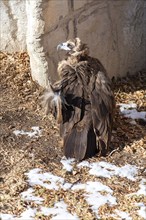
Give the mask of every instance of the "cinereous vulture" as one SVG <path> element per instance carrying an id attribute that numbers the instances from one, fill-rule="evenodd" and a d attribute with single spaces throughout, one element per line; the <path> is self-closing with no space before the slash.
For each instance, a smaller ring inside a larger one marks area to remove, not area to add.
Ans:
<path id="1" fill-rule="evenodd" d="M 111 138 L 112 126 L 114 107 L 114 97 L 111 88 L 111 84 L 105 69 L 99 60 L 89 56 L 89 50 L 86 44 L 82 43 L 78 37 L 73 40 L 69 40 L 66 42 L 58 45 L 57 49 L 66 50 L 67 58 L 58 63 L 58 73 L 61 79 L 49 87 L 51 88 L 45 93 L 43 102 L 46 107 L 47 113 L 51 111 L 60 125 L 60 134 L 63 139 L 64 154 L 68 158 L 74 157 L 78 160 L 80 160 L 91 157 L 98 153 L 103 156 L 106 156 L 109 146 Z"/>

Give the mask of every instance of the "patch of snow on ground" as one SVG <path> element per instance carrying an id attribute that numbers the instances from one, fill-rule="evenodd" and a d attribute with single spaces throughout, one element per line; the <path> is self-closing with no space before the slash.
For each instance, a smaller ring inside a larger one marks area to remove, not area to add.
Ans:
<path id="1" fill-rule="evenodd" d="M 28 177 L 28 181 L 31 186 L 38 185 L 45 187 L 49 189 L 54 189 L 58 190 L 60 188 L 59 187 L 63 189 L 78 190 L 84 190 L 84 195 L 86 200 L 91 206 L 92 209 L 96 214 L 98 217 L 98 210 L 100 206 L 109 203 L 107 204 L 112 205 L 116 204 L 116 198 L 111 195 L 113 192 L 109 187 L 97 181 L 96 182 L 88 181 L 87 183 L 81 184 L 73 184 L 65 182 L 63 178 L 54 175 L 50 173 L 41 173 L 41 169 L 37 168 L 32 170 L 31 170 L 26 174 Z M 50 208 L 42 207 L 41 209 L 41 213 L 45 215 L 53 215 L 53 219 L 64 219 L 77 219 L 77 217 L 73 216 L 69 213 L 67 211 L 66 205 L 63 201 L 55 204 L 54 208 Z M 21 194 L 23 199 L 30 200 L 34 201 L 36 204 L 40 204 L 43 200 L 42 198 L 38 197 L 38 202 L 36 196 L 33 196 L 34 191 L 33 188 L 29 188 L 29 189 Z M 99 192 L 105 192 L 105 195 L 103 195 Z M 25 213 L 24 212 L 22 216 L 21 214 L 21 218 L 22 218 Z M 28 210 L 26 210 L 26 214 L 28 212 L 29 214 Z M 31 218 L 33 216 L 27 215 Z M 47 180 L 50 183 L 46 183 Z"/>
<path id="2" fill-rule="evenodd" d="M 73 215 L 67 211 L 67 205 L 62 201 L 58 202 L 54 205 L 54 207 L 53 208 L 41 207 L 41 214 L 45 215 L 46 216 L 52 215 L 54 217 L 51 217 L 51 220 L 67 219 L 72 220 L 78 220 L 79 218 L 75 215 Z"/>
<path id="3" fill-rule="evenodd" d="M 29 131 L 20 130 L 16 130 L 12 132 L 17 136 L 20 135 L 26 135 L 31 138 L 34 137 L 39 137 L 41 135 L 41 131 L 39 127 L 38 126 L 35 126 L 31 127 L 32 131 L 28 132 Z"/>
<path id="4" fill-rule="evenodd" d="M 136 194 L 138 195 L 142 194 L 146 195 L 146 179 L 142 179 L 139 186 L 140 189 L 138 190 Z"/>
<path id="5" fill-rule="evenodd" d="M 111 193 L 113 192 L 109 187 L 105 185 L 98 181 L 95 182 L 89 181 L 85 184 L 77 184 L 72 187 L 72 190 L 79 190 L 83 189 L 87 191 L 86 192 L 93 194 L 96 192 L 103 191 Z"/>
<path id="6" fill-rule="evenodd" d="M 129 215 L 128 213 L 118 210 L 115 210 L 116 214 L 121 218 L 119 219 L 122 219 L 125 220 L 123 219 L 128 220 L 132 220 L 132 219 Z"/>
<path id="7" fill-rule="evenodd" d="M 66 190 L 71 189 L 73 184 L 69 183 L 66 183 L 66 182 L 60 187 L 64 190 Z"/>
<path id="8" fill-rule="evenodd" d="M 95 212 L 97 218 L 99 217 L 98 215 L 98 211 L 99 207 L 107 203 L 108 204 L 112 206 L 117 204 L 116 200 L 117 199 L 110 194 L 111 193 L 113 192 L 109 187 L 105 185 L 100 182 L 94 182 L 90 181 L 85 184 L 78 184 L 73 186 L 72 189 L 73 190 L 83 190 L 85 191 L 84 195 L 87 202 L 91 207 L 93 211 L 94 212 Z M 104 195 L 98 192 L 105 192 L 108 194 Z"/>
<path id="9" fill-rule="evenodd" d="M 2 214 L 2 220 L 29 219 L 34 219 L 39 209 L 42 214 L 46 216 L 50 215 L 54 217 L 50 218 L 53 220 L 62 219 L 78 219 L 77 215 L 73 215 L 67 211 L 67 205 L 62 201 L 56 203 L 53 208 L 47 207 L 42 207 L 43 198 L 35 196 L 35 191 L 32 186 L 38 185 L 49 189 L 60 190 L 58 189 L 69 190 L 77 190 L 75 191 L 83 190 L 83 194 L 87 202 L 91 207 L 91 208 L 95 213 L 97 218 L 101 219 L 100 218 L 98 211 L 101 205 L 107 204 L 113 206 L 117 204 L 116 198 L 112 195 L 114 191 L 109 187 L 98 181 L 88 181 L 84 183 L 77 183 L 71 184 L 73 183 L 66 182 L 64 178 L 54 175 L 49 172 L 43 172 L 42 169 L 37 168 L 31 170 L 26 174 L 28 178 L 28 182 L 31 187 L 28 190 L 21 193 L 22 199 L 29 201 L 33 201 L 34 203 L 39 205 L 37 210 L 27 207 L 25 211 L 21 214 L 19 218 L 15 218 L 14 216 L 8 214 Z M 81 167 L 89 167 L 89 174 L 102 177 L 109 178 L 115 176 L 125 177 L 131 180 L 136 180 L 136 176 L 138 173 L 138 169 L 134 166 L 128 164 L 121 167 L 116 166 L 113 164 L 102 161 L 98 162 L 90 163 L 87 161 L 83 161 L 76 166 Z M 62 159 L 61 162 L 66 170 L 71 171 L 73 167 L 74 160 L 70 160 Z M 126 213 L 118 210 L 112 215 L 117 215 L 116 219 L 123 219 L 129 220 L 132 218 Z M 145 194 L 146 189 L 144 183 L 145 185 L 146 180 L 142 179 L 139 186 L 139 190 L 132 194 Z M 140 216 L 144 216 L 145 207 L 141 203 L 138 213 Z"/>
<path id="10" fill-rule="evenodd" d="M 143 218 L 145 218 L 146 216 L 146 205 L 145 207 L 144 203 L 136 203 L 137 206 L 141 208 L 137 211 L 139 216 Z"/>
<path id="11" fill-rule="evenodd" d="M 36 196 L 33 195 L 34 191 L 34 189 L 33 188 L 29 188 L 28 190 L 21 193 L 21 195 L 23 199 L 24 200 L 29 201 L 33 201 L 37 204 L 41 204 L 44 200 L 43 198 Z"/>
<path id="12" fill-rule="evenodd" d="M 138 173 L 138 171 L 136 167 L 137 166 L 133 166 L 129 164 L 125 165 L 121 167 L 117 167 L 115 170 L 114 175 L 116 175 L 122 177 L 126 177 L 126 178 L 131 180 L 133 181 L 137 178 L 135 177 Z"/>
<path id="13" fill-rule="evenodd" d="M 60 162 L 63 164 L 63 169 L 64 169 L 69 172 L 71 172 L 73 169 L 73 162 L 76 161 L 72 158 L 67 159 L 64 157 L 63 157 Z"/>
<path id="14" fill-rule="evenodd" d="M 90 163 L 87 161 L 83 161 L 81 162 L 76 166 L 81 167 L 85 167 L 83 166 L 87 167 L 90 167 Z"/>
<path id="15" fill-rule="evenodd" d="M 22 213 L 20 218 L 16 218 L 22 220 L 27 220 L 25 219 L 30 220 L 34 220 L 34 218 L 36 214 L 36 209 L 35 209 L 28 207 L 28 209 Z"/>
<path id="16" fill-rule="evenodd" d="M 82 167 L 86 166 L 90 168 L 89 172 L 92 176 L 93 175 L 100 177 L 110 178 L 112 176 L 116 176 L 125 177 L 133 181 L 137 178 L 135 176 L 137 175 L 138 171 L 136 167 L 129 164 L 125 165 L 121 167 L 118 167 L 112 164 L 106 162 L 102 162 L 88 163 L 84 163 L 82 162 L 77 165 L 80 167 Z"/>
<path id="17" fill-rule="evenodd" d="M 120 112 L 126 117 L 134 119 L 142 119 L 146 121 L 146 112 L 144 111 L 138 112 L 136 109 L 137 105 L 135 103 L 123 104 L 122 103 L 117 105 L 121 106 L 120 107 Z"/>
<path id="18" fill-rule="evenodd" d="M 110 194 L 104 195 L 103 195 L 98 192 L 94 192 L 94 194 L 84 194 L 87 202 L 88 202 L 89 206 L 90 204 L 92 209 L 95 213 L 97 218 L 101 218 L 100 217 L 98 214 L 98 210 L 100 207 L 101 206 L 107 204 L 110 206 L 115 205 L 117 204 L 116 200 L 117 199 Z"/>
<path id="19" fill-rule="evenodd" d="M 14 220 L 14 216 L 10 214 L 5 214 L 1 213 L 0 215 L 0 219 L 3 220 Z"/>
<path id="20" fill-rule="evenodd" d="M 27 210 L 26 210 L 22 213 L 20 217 L 16 217 L 12 215 L 8 214 L 2 214 L 0 215 L 1 219 L 2 220 L 34 220 L 34 218 L 36 214 L 36 209 L 35 209 L 28 207 Z"/>
<path id="21" fill-rule="evenodd" d="M 127 104 L 123 103 L 121 103 L 117 105 L 121 106 L 120 107 L 121 112 L 122 112 L 126 109 L 133 109 L 137 108 L 137 104 L 135 103 L 131 103 Z"/>
<path id="22" fill-rule="evenodd" d="M 28 181 L 31 186 L 38 185 L 39 185 L 48 189 L 53 189 L 58 190 L 60 186 L 64 183 L 64 179 L 60 177 L 56 176 L 51 173 L 40 173 L 41 171 L 41 169 L 37 168 L 32 170 L 25 174 L 28 176 Z"/>

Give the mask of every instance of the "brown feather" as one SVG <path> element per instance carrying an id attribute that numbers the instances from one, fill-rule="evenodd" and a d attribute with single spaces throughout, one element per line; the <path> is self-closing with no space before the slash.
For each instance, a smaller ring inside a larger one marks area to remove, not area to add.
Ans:
<path id="1" fill-rule="evenodd" d="M 54 108 L 56 112 L 58 122 L 60 123 L 60 133 L 64 141 L 64 153 L 66 157 L 74 157 L 79 160 L 90 157 L 95 155 L 99 150 L 101 154 L 105 156 L 109 147 L 111 137 L 112 127 L 112 123 L 114 111 L 114 97 L 111 89 L 111 85 L 105 69 L 99 60 L 95 58 L 89 57 L 89 50 L 87 46 L 81 42 L 79 38 L 74 39 L 76 40 L 70 40 L 65 43 L 66 46 L 70 44 L 71 48 L 67 54 L 67 59 L 59 62 L 58 67 L 58 73 L 60 77 L 59 81 L 53 85 L 53 93 L 59 94 L 60 99 L 57 99 L 57 103 L 52 101 L 52 104 L 58 106 Z"/>

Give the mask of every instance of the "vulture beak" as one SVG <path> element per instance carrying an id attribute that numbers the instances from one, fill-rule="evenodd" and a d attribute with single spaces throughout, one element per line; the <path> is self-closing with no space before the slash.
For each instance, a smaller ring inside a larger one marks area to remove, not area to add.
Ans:
<path id="1" fill-rule="evenodd" d="M 66 42 L 64 43 L 62 43 L 57 46 L 57 51 L 60 50 L 64 50 L 68 51 L 72 50 L 68 47 Z"/>

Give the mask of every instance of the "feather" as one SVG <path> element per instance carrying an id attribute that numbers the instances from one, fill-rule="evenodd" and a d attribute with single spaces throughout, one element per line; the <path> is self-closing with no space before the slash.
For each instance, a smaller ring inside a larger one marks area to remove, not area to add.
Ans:
<path id="1" fill-rule="evenodd" d="M 51 89 L 50 91 L 47 91 L 43 94 L 42 99 L 43 99 L 42 104 L 46 110 L 45 112 L 47 115 L 50 111 L 53 114 L 56 119 L 58 123 L 61 123 L 62 119 L 62 102 L 60 94 L 60 92 L 55 92 Z"/>
<path id="2" fill-rule="evenodd" d="M 76 159 L 80 161 L 81 160 L 85 157 L 87 145 L 87 130 L 86 128 L 80 131 L 76 130 L 78 129 L 74 127 L 71 131 L 72 132 L 68 134 L 64 139 L 64 153 L 67 158 L 71 157 L 75 157 Z"/>
<path id="3" fill-rule="evenodd" d="M 111 89 L 111 84 L 105 69 L 99 60 L 89 56 L 89 49 L 86 44 L 82 43 L 80 39 L 78 38 L 72 40 L 68 40 L 67 42 L 59 44 L 58 49 L 65 49 L 67 52 L 67 58 L 58 63 L 58 73 L 61 79 L 51 87 L 51 91 L 44 96 L 44 101 L 46 107 L 54 110 L 57 121 L 60 123 L 60 134 L 63 139 L 64 145 L 64 153 L 66 157 L 74 157 L 78 160 L 80 160 L 94 156 L 98 152 L 105 157 L 107 153 L 111 139 L 112 125 L 115 104 L 113 93 Z"/>

